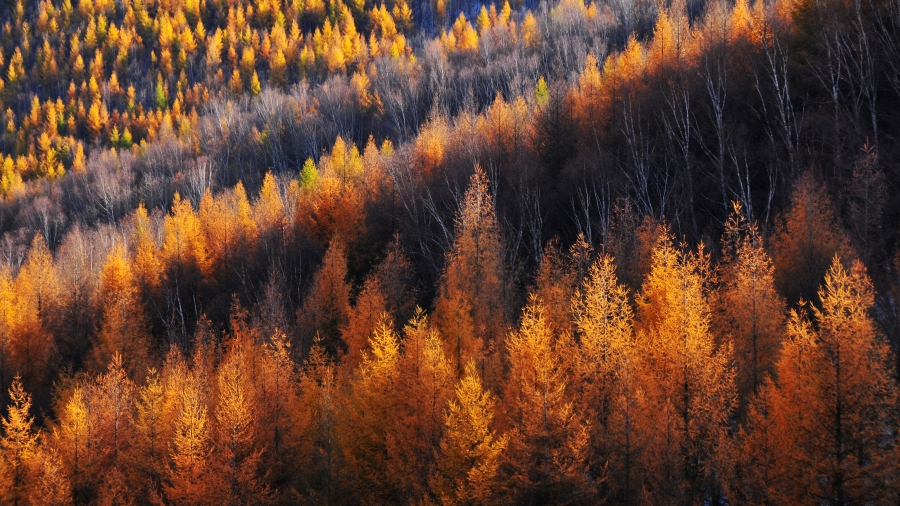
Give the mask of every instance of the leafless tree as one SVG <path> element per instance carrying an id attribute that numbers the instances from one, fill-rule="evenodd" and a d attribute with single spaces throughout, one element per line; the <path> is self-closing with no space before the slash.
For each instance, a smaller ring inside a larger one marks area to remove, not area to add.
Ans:
<path id="1" fill-rule="evenodd" d="M 726 175 L 726 161 L 731 132 L 726 123 L 726 106 L 728 97 L 729 75 L 729 30 L 730 14 L 728 6 L 723 0 L 709 5 L 705 21 L 705 31 L 708 35 L 704 49 L 700 70 L 700 76 L 707 99 L 707 111 L 715 136 L 714 145 L 710 146 L 702 137 L 698 135 L 699 144 L 708 157 L 712 160 L 715 167 L 723 210 L 728 213 L 730 197 Z"/>
<path id="2" fill-rule="evenodd" d="M 773 150 L 777 153 L 779 146 L 785 150 L 788 161 L 788 167 L 791 177 L 796 177 L 799 173 L 797 155 L 801 137 L 803 108 L 794 105 L 789 68 L 789 57 L 773 5 L 767 5 L 759 36 L 761 60 L 753 66 L 756 88 L 759 98 L 757 113 L 765 123 L 765 131 Z"/>
<path id="3" fill-rule="evenodd" d="M 850 26 L 848 30 L 844 31 L 841 43 L 843 47 L 842 55 L 845 59 L 848 70 L 847 75 L 855 91 L 857 103 L 864 103 L 867 110 L 871 135 L 870 143 L 877 155 L 879 147 L 878 112 L 878 65 L 876 61 L 877 55 L 869 12 L 863 12 L 869 4 L 864 5 L 862 0 L 853 0 Z M 863 118 L 860 110 L 855 117 Z"/>
<path id="4" fill-rule="evenodd" d="M 402 140 L 406 139 L 416 131 L 421 123 L 421 103 L 419 77 L 411 72 L 401 68 L 401 60 L 381 57 L 376 62 L 376 67 L 380 78 L 373 84 L 381 99 L 384 110 L 384 115 L 393 132 L 395 138 Z"/>
<path id="5" fill-rule="evenodd" d="M 119 153 L 103 152 L 92 161 L 91 182 L 88 186 L 91 199 L 98 207 L 106 222 L 112 224 L 126 211 L 130 202 L 131 190 L 134 180 L 134 175 L 132 168 L 135 159 L 130 152 Z"/>
<path id="6" fill-rule="evenodd" d="M 649 137 L 647 125 L 643 124 L 640 105 L 630 94 L 623 97 L 619 128 L 625 142 L 626 157 L 621 166 L 622 174 L 628 182 L 639 214 L 661 217 L 665 216 L 670 182 L 668 166 L 661 170 L 654 170 L 652 163 L 654 144 Z"/>

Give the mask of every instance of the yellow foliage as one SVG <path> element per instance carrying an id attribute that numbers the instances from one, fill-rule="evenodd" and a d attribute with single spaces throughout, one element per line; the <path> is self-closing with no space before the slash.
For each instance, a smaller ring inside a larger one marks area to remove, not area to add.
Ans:
<path id="1" fill-rule="evenodd" d="M 164 236 L 161 255 L 167 265 L 176 265 L 187 266 L 194 264 L 204 272 L 208 266 L 208 260 L 207 245 L 200 222 L 190 202 L 182 199 L 176 191 L 170 214 L 166 216 L 164 224 Z"/>
<path id="2" fill-rule="evenodd" d="M 482 37 L 491 27 L 491 20 L 488 14 L 488 12 L 484 5 L 482 5 L 476 20 L 476 27 L 478 32 Z"/>
<path id="3" fill-rule="evenodd" d="M 325 61 L 327 69 L 331 72 L 343 72 L 345 68 L 346 62 L 345 54 L 341 46 L 342 45 L 331 45 L 325 55 Z"/>
<path id="4" fill-rule="evenodd" d="M 229 86 L 232 92 L 237 95 L 241 94 L 243 90 L 243 85 L 241 79 L 240 71 L 235 68 L 232 73 L 231 80 L 230 78 Z"/>
<path id="5" fill-rule="evenodd" d="M 240 65 L 242 72 L 248 75 L 255 70 L 256 62 L 255 55 L 252 48 L 245 47 L 242 52 L 241 56 Z"/>
<path id="6" fill-rule="evenodd" d="M 262 187 L 258 198 L 253 208 L 254 218 L 261 231 L 275 231 L 280 232 L 283 225 L 284 215 L 284 204 L 282 201 L 275 178 L 271 172 L 267 172 L 264 178 Z"/>
<path id="7" fill-rule="evenodd" d="M 537 21 L 533 14 L 528 10 L 522 24 L 521 35 L 527 47 L 536 47 L 540 42 L 540 35 Z"/>
<path id="8" fill-rule="evenodd" d="M 416 139 L 415 150 L 416 158 L 422 169 L 426 174 L 430 173 L 440 166 L 443 161 L 445 146 L 449 134 L 448 130 L 448 126 L 443 118 L 438 118 L 424 125 Z"/>
<path id="9" fill-rule="evenodd" d="M 12 195 L 21 190 L 23 182 L 21 174 L 15 169 L 15 164 L 11 156 L 6 156 L 3 160 L 2 168 L 0 166 L 0 193 L 4 196 Z"/>
<path id="10" fill-rule="evenodd" d="M 87 127 L 92 137 L 96 139 L 100 137 L 105 127 L 105 124 L 101 116 L 101 110 L 102 104 L 98 101 L 95 100 L 91 105 L 88 115 L 87 122 Z"/>
<path id="11" fill-rule="evenodd" d="M 257 96 L 261 91 L 261 84 L 257 72 L 253 71 L 250 82 L 250 91 L 253 96 Z"/>
<path id="12" fill-rule="evenodd" d="M 134 229 L 132 238 L 134 245 L 134 267 L 135 277 L 139 286 L 152 292 L 158 287 L 161 267 L 158 248 L 150 229 L 150 223 L 146 207 L 141 203 L 135 211 L 132 218 Z"/>
<path id="13" fill-rule="evenodd" d="M 467 20 L 464 14 L 460 13 L 460 15 L 454 23 L 452 29 L 457 41 L 456 48 L 460 51 L 467 51 L 476 52 L 478 49 L 478 33 Z"/>
<path id="14" fill-rule="evenodd" d="M 442 501 L 447 503 L 480 504 L 489 504 L 496 501 L 497 487 L 501 457 L 508 444 L 507 436 L 498 436 L 493 428 L 494 410 L 495 401 L 490 391 L 484 389 L 474 363 L 470 362 L 465 366 L 465 373 L 457 384 L 455 398 L 451 400 L 445 419 L 445 430 L 441 440 L 437 466 L 440 472 L 434 476 L 433 487 Z"/>

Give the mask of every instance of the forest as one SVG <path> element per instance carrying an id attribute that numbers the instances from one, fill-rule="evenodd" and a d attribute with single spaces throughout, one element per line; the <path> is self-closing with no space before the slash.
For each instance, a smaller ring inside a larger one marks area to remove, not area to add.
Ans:
<path id="1" fill-rule="evenodd" d="M 0 505 L 413 504 L 881 505 L 900 502 L 900 0 L 514 0 L 490 5 L 464 0 L 9 0 L 0 4 Z"/>

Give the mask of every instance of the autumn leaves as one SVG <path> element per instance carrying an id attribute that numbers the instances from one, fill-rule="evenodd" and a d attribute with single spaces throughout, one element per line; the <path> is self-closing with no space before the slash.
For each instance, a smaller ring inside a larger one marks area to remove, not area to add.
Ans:
<path id="1" fill-rule="evenodd" d="M 432 326 L 419 314 L 400 337 L 383 321 L 375 327 L 358 372 L 349 372 L 354 409 L 371 417 L 368 424 L 357 418 L 347 443 L 358 464 L 371 470 L 402 463 L 394 434 L 418 426 L 408 444 L 420 450 L 418 485 L 387 493 L 383 500 L 412 493 L 447 503 L 645 501 L 657 503 L 687 504 L 727 497 L 740 502 L 766 504 L 866 501 L 890 496 L 894 391 L 890 354 L 870 317 L 874 292 L 861 264 L 833 257 L 815 305 L 805 303 L 786 318 L 786 304 L 775 288 L 774 269 L 755 224 L 744 219 L 738 206 L 726 226 L 721 260 L 714 268 L 707 253 L 676 246 L 664 230 L 655 235 L 646 277 L 634 296 L 618 279 L 615 259 L 601 252 L 595 260 L 585 244 L 577 242 L 567 254 L 549 248 L 516 331 L 491 337 L 491 326 L 503 320 L 504 273 L 490 199 L 482 174 L 475 173 L 457 219 L 457 237 L 448 255 Z M 358 471 L 369 494 L 374 483 L 398 483 L 387 476 Z M 412 377 L 422 381 L 413 410 L 405 387 Z M 490 306 L 469 302 L 490 293 Z M 433 457 L 419 445 L 431 440 Z M 411 425 L 409 416 L 428 420 Z"/>
<path id="2" fill-rule="evenodd" d="M 549 250 L 517 330 L 502 341 L 503 358 L 490 357 L 494 344 L 476 337 L 483 350 L 463 373 L 463 386 L 480 366 L 491 390 L 501 392 L 495 411 L 497 432 L 484 431 L 482 460 L 471 461 L 481 481 L 492 468 L 489 445 L 504 446 L 495 477 L 507 500 L 530 502 L 592 502 L 601 498 L 629 503 L 642 498 L 654 503 L 691 503 L 723 497 L 750 503 L 865 502 L 891 496 L 893 442 L 889 434 L 897 422 L 892 413 L 896 395 L 889 352 L 870 315 L 874 301 L 872 286 L 861 263 L 833 256 L 815 304 L 804 303 L 785 320 L 785 303 L 775 288 L 774 270 L 755 225 L 743 219 L 739 205 L 726 225 L 721 263 L 713 269 L 708 254 L 675 246 L 668 234 L 657 235 L 649 270 L 634 300 L 617 278 L 614 258 L 602 254 L 585 270 L 583 249 L 577 243 L 567 255 Z M 475 174 L 460 218 L 486 208 L 473 205 L 479 181 Z M 454 245 L 455 253 L 492 251 L 489 230 L 483 248 Z M 469 402 L 476 413 L 487 402 L 476 396 Z M 499 360 L 502 373 L 492 381 L 492 360 Z M 798 184 L 798 205 L 802 205 L 803 182 Z"/>
<path id="3" fill-rule="evenodd" d="M 92 147 L 108 147 L 123 153 L 148 147 L 147 143 L 200 132 L 199 106 L 221 98 L 225 100 L 258 95 L 265 89 L 288 89 L 296 82 L 332 76 L 357 94 L 348 105 L 359 113 L 373 113 L 381 104 L 370 80 L 375 77 L 374 64 L 381 57 L 413 67 L 415 58 L 405 36 L 412 31 L 412 11 L 405 0 L 382 4 L 312 0 L 212 3 L 191 0 L 170 2 L 142 1 L 68 1 L 14 2 L 3 13 L 5 28 L 0 38 L 0 108 L 5 135 L 0 145 L 0 196 L 12 198 L 39 191 L 28 183 L 35 180 L 60 180 L 67 172 L 84 173 Z"/>
<path id="4" fill-rule="evenodd" d="M 746 459 L 738 469 L 744 474 L 744 491 L 748 500 L 787 503 L 829 502 L 849 504 L 886 501 L 897 495 L 891 484 L 896 456 L 893 443 L 887 433 L 897 424 L 892 411 L 897 402 L 895 381 L 889 369 L 890 353 L 885 343 L 878 338 L 874 323 L 868 314 L 873 304 L 873 289 L 862 264 L 856 260 L 846 269 L 836 257 L 819 292 L 823 307 L 812 306 L 809 315 L 792 311 L 788 324 L 788 335 L 775 368 L 775 381 L 768 378 L 751 406 L 740 454 Z"/>
<path id="5" fill-rule="evenodd" d="M 415 307 L 411 262 L 395 240 L 353 297 L 347 278 L 347 255 L 340 241 L 332 241 L 294 322 L 277 300 L 286 288 L 273 279 L 251 313 L 234 303 L 227 328 L 219 333 L 202 317 L 185 346 L 176 334 L 164 361 L 147 354 L 146 293 L 161 295 L 173 279 L 176 287 L 228 265 L 239 274 L 244 257 L 235 253 L 264 240 L 259 224 L 282 212 L 272 179 L 252 206 L 241 189 L 204 200 L 197 214 L 186 200 L 176 200 L 158 248 L 145 210 L 137 211 L 129 250 L 117 243 L 110 249 L 99 276 L 100 326 L 87 361 L 93 371 L 63 379 L 53 403 L 53 413 L 38 430 L 22 379 L 15 378 L 3 422 L 1 495 L 11 501 L 26 497 L 38 504 L 159 500 L 181 504 L 406 502 L 457 504 L 639 502 L 681 504 L 723 500 L 759 504 L 875 503 L 895 496 L 896 385 L 890 367 L 892 356 L 871 318 L 875 292 L 862 264 L 833 255 L 815 299 L 788 312 L 761 234 L 738 205 L 725 226 L 721 253 L 715 265 L 706 250 L 676 245 L 664 226 L 645 222 L 626 246 L 612 234 L 606 252 L 595 252 L 580 238 L 566 252 L 549 245 L 515 324 L 515 294 L 486 176 L 477 169 L 460 205 L 431 315 Z M 4 281 L 5 335 L 15 340 L 8 356 L 32 375 L 41 356 L 21 315 L 40 315 L 58 295 L 42 273 L 54 273 L 50 254 L 38 239 L 18 276 Z M 806 199 L 816 189 L 800 181 L 784 229 L 823 219 Z M 228 223 L 213 224 L 211 208 L 230 216 Z M 621 264 L 610 253 L 633 251 Z"/>

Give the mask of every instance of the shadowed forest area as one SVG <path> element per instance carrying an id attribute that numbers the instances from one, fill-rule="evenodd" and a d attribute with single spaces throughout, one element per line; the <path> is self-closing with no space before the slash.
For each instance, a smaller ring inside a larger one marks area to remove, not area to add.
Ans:
<path id="1" fill-rule="evenodd" d="M 570 0 L 482 5 L 468 0 L 16 0 L 0 8 L 0 505 L 146 504 L 806 504 L 815 505 L 896 504 L 900 499 L 900 226 L 900 0 Z"/>

